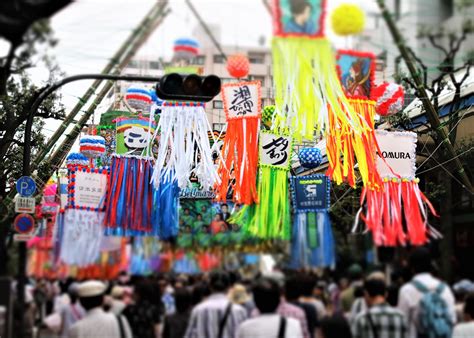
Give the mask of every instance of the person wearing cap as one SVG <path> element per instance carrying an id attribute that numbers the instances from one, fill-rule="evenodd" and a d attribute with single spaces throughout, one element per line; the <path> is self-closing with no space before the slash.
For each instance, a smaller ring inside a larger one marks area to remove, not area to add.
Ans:
<path id="1" fill-rule="evenodd" d="M 67 292 L 70 300 L 70 304 L 65 304 L 59 309 L 59 313 L 61 317 L 60 337 L 64 338 L 68 337 L 68 332 L 71 326 L 81 319 L 85 316 L 85 311 L 83 307 L 79 304 L 78 299 L 78 291 L 79 283 L 73 283 L 68 287 Z"/>
<path id="2" fill-rule="evenodd" d="M 106 313 L 102 307 L 104 300 L 104 294 L 107 287 L 103 282 L 95 280 L 90 280 L 79 284 L 77 289 L 81 304 L 86 311 L 85 317 L 72 325 L 68 333 L 68 338 L 95 338 L 99 337 L 116 338 L 132 338 L 131 331 L 127 320 L 122 316 L 117 316 L 111 313 Z"/>
<path id="3" fill-rule="evenodd" d="M 253 304 L 251 296 L 249 295 L 245 286 L 241 284 L 235 284 L 229 293 L 229 298 L 232 303 L 241 305 L 242 306 L 247 310 L 247 314 L 250 316 L 252 311 L 255 307 L 255 305 Z"/>
<path id="4" fill-rule="evenodd" d="M 117 315 L 121 314 L 124 309 L 126 305 L 123 299 L 125 292 L 125 288 L 121 286 L 117 285 L 115 285 L 112 289 L 110 294 L 111 298 L 110 303 L 110 311 L 115 314 Z"/>

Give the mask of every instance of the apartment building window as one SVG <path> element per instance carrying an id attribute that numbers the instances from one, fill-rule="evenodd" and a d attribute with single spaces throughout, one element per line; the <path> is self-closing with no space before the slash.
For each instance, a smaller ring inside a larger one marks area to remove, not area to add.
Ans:
<path id="1" fill-rule="evenodd" d="M 205 57 L 206 59 L 205 55 L 198 55 L 197 57 L 196 55 L 195 62 L 193 62 L 197 65 L 204 65 L 205 63 Z"/>
<path id="2" fill-rule="evenodd" d="M 265 76 L 260 76 L 250 75 L 249 78 L 250 80 L 259 81 L 260 81 L 262 86 L 265 86 Z"/>
<path id="3" fill-rule="evenodd" d="M 213 123 L 212 127 L 214 131 L 219 131 L 219 132 L 223 130 L 225 127 L 225 123 Z"/>
<path id="4" fill-rule="evenodd" d="M 152 69 L 160 69 L 160 62 L 156 61 L 152 61 L 150 62 L 149 63 L 149 68 Z"/>
<path id="5" fill-rule="evenodd" d="M 249 58 L 249 62 L 253 64 L 264 64 L 265 60 L 265 54 L 263 53 L 249 53 L 248 58 Z"/>
<path id="6" fill-rule="evenodd" d="M 213 108 L 216 109 L 223 109 L 223 101 L 219 100 L 214 100 L 213 103 Z"/>
<path id="7" fill-rule="evenodd" d="M 133 68 L 139 68 L 139 62 L 136 60 L 132 60 L 128 63 L 128 67 Z"/>
<path id="8" fill-rule="evenodd" d="M 219 64 L 223 64 L 225 61 L 224 56 L 219 54 L 213 56 L 213 62 Z"/>

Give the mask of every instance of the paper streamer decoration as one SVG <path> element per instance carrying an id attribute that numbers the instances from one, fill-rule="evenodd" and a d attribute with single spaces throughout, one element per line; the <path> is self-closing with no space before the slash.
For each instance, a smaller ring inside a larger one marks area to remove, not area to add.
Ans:
<path id="1" fill-rule="evenodd" d="M 127 89 L 126 93 L 125 98 L 129 106 L 139 112 L 148 113 L 150 109 L 152 102 L 152 97 L 149 89 L 148 89 L 143 86 L 136 85 L 132 85 Z"/>
<path id="2" fill-rule="evenodd" d="M 105 150 L 105 140 L 102 136 L 96 135 L 86 135 L 80 138 L 80 152 L 84 155 L 89 158 L 96 158 L 104 154 Z"/>
<path id="3" fill-rule="evenodd" d="M 224 84 L 222 87 L 222 97 L 228 125 L 222 149 L 223 160 L 220 164 L 218 171 L 219 176 L 221 180 L 220 184 L 216 186 L 216 199 L 225 203 L 230 189 L 232 200 L 238 203 L 249 205 L 258 201 L 256 184 L 257 178 L 258 152 L 258 135 L 260 127 L 261 109 L 261 84 L 257 81 L 253 82 L 243 82 L 232 84 Z"/>
<path id="4" fill-rule="evenodd" d="M 355 183 L 354 174 L 355 159 L 357 159 L 363 184 L 369 186 L 381 185 L 380 178 L 376 176 L 374 150 L 373 123 L 370 119 L 370 111 L 358 110 L 359 104 L 353 105 L 347 99 L 338 77 L 334 54 L 329 42 L 324 36 L 325 2 L 316 0 L 300 1 L 275 0 L 275 36 L 272 42 L 272 47 L 276 110 L 272 125 L 274 131 L 289 134 L 298 141 L 304 139 L 313 140 L 315 133 L 323 132 L 328 140 L 326 144 L 329 163 L 328 175 L 337 185 L 347 180 L 353 187 Z"/>
<path id="5" fill-rule="evenodd" d="M 192 174 L 196 177 L 204 190 L 210 190 L 215 184 L 220 182 L 212 157 L 212 151 L 209 140 L 208 135 L 212 135 L 212 130 L 210 126 L 202 103 L 173 103 L 165 102 L 162 108 L 162 112 L 158 125 L 157 130 L 161 132 L 158 152 L 153 172 L 152 182 L 157 189 L 164 178 L 177 181 L 179 188 L 184 188 L 191 185 L 190 178 Z"/>
<path id="6" fill-rule="evenodd" d="M 293 209 L 295 214 L 293 223 L 291 255 L 291 267 L 296 269 L 308 267 L 323 267 L 335 265 L 335 245 L 328 210 L 330 206 L 330 183 L 329 178 L 320 174 L 315 175 L 291 177 Z"/>
<path id="7" fill-rule="evenodd" d="M 149 154 L 145 154 L 146 150 L 150 143 L 153 135 L 156 129 L 156 122 L 155 122 L 152 114 L 151 120 L 142 116 L 126 117 L 120 117 L 114 120 L 116 123 L 116 154 L 150 155 Z"/>
<path id="8" fill-rule="evenodd" d="M 377 168 L 383 178 L 383 189 L 364 189 L 361 196 L 361 206 L 354 225 L 353 232 L 357 231 L 359 216 L 365 222 L 368 231 L 372 232 L 374 243 L 378 246 L 415 245 L 423 245 L 427 243 L 429 237 L 438 238 L 442 235 L 428 224 L 428 208 L 434 216 L 438 216 L 430 202 L 418 187 L 418 181 L 415 177 L 416 163 L 416 148 L 417 134 L 412 132 L 398 132 L 376 131 L 376 135 L 380 148 L 377 154 L 378 158 Z"/>
<path id="9" fill-rule="evenodd" d="M 278 239 L 289 240 L 291 235 L 290 230 L 291 223 L 289 197 L 288 192 L 288 173 L 291 165 L 292 143 L 292 138 L 286 135 L 282 135 L 261 131 L 260 136 L 259 155 L 260 159 L 259 163 L 258 192 L 260 199 L 259 203 L 248 206 L 244 206 L 239 213 L 232 217 L 229 222 L 237 224 L 242 224 L 244 229 L 251 234 L 259 238 L 268 239 Z"/>
<path id="10" fill-rule="evenodd" d="M 81 266 L 86 266 L 92 264 L 98 259 L 100 252 L 100 246 L 103 232 L 102 225 L 104 216 L 104 212 L 100 212 L 80 209 L 66 209 L 63 216 L 58 218 L 59 222 L 63 222 L 60 226 L 62 231 L 61 242 L 60 259 L 67 264 Z"/>
<path id="11" fill-rule="evenodd" d="M 104 223 L 107 235 L 126 236 L 152 233 L 153 227 L 152 219 L 153 201 L 153 189 L 151 183 L 151 178 L 153 166 L 150 158 L 120 155 L 113 155 L 110 171 L 110 176 L 108 184 L 108 191 L 106 201 L 106 212 Z M 155 234 L 159 231 L 155 229 Z"/>

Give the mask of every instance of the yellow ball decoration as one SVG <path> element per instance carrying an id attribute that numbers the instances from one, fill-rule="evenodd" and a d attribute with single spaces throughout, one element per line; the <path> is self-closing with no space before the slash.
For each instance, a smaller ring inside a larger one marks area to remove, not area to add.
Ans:
<path id="1" fill-rule="evenodd" d="M 357 5 L 353 4 L 342 4 L 333 11 L 331 18 L 331 22 L 333 31 L 338 35 L 345 36 L 347 35 L 358 34 L 362 32 L 365 26 L 365 15 L 361 8 Z"/>

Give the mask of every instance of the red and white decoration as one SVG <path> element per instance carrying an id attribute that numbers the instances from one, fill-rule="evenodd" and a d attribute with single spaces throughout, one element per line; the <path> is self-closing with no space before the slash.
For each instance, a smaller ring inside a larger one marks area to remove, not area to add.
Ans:
<path id="1" fill-rule="evenodd" d="M 378 115 L 383 116 L 390 116 L 395 114 L 401 111 L 403 107 L 404 101 L 404 90 L 402 86 L 396 83 L 392 83 L 384 82 L 373 89 L 372 93 L 372 97 L 376 102 L 376 111 Z"/>

